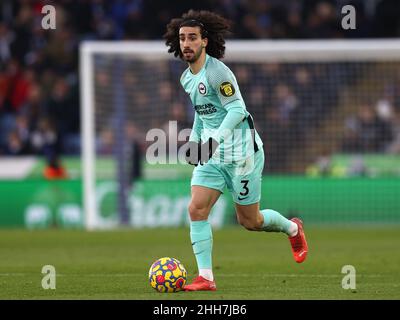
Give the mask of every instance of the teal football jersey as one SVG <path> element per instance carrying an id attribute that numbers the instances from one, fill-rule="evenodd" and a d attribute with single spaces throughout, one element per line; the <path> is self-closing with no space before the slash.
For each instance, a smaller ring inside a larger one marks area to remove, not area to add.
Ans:
<path id="1" fill-rule="evenodd" d="M 188 67 L 183 73 L 180 80 L 182 86 L 189 95 L 195 111 L 195 117 L 191 135 L 189 140 L 198 142 L 200 141 L 204 142 L 208 141 L 209 137 L 219 140 L 220 144 L 212 158 L 223 162 L 240 161 L 252 155 L 257 149 L 262 147 L 262 142 L 258 134 L 254 128 L 253 121 L 247 109 L 235 77 L 232 71 L 221 61 L 206 54 L 206 60 L 201 70 L 197 74 L 193 74 Z M 225 136 L 220 140 L 217 134 L 219 128 L 229 110 L 233 106 L 243 114 L 243 120 L 236 125 L 229 136 Z"/>

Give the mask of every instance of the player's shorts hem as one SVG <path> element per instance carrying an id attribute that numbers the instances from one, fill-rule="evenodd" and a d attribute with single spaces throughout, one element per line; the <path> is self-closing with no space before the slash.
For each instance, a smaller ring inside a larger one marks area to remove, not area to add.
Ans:
<path id="1" fill-rule="evenodd" d="M 210 189 L 220 191 L 222 195 L 224 193 L 223 190 L 219 189 L 220 188 L 210 187 L 209 185 L 196 182 L 196 183 L 191 184 L 191 186 L 200 186 Z"/>
<path id="2" fill-rule="evenodd" d="M 243 205 L 250 205 L 255 204 L 260 202 L 260 200 L 256 201 L 250 201 L 247 203 L 248 202 L 242 203 L 244 202 L 240 203 L 234 200 L 233 202 L 236 204 Z"/>

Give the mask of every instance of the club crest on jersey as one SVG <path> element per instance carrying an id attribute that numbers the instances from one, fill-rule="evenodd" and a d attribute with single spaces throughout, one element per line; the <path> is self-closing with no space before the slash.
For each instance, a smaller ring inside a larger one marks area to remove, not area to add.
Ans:
<path id="1" fill-rule="evenodd" d="M 205 95 L 207 90 L 206 91 L 206 87 L 201 81 L 198 86 L 199 93 L 203 95 Z"/>
<path id="2" fill-rule="evenodd" d="M 220 86 L 220 91 L 223 96 L 228 97 L 232 96 L 235 92 L 235 90 L 233 86 L 230 82 L 223 82 Z"/>

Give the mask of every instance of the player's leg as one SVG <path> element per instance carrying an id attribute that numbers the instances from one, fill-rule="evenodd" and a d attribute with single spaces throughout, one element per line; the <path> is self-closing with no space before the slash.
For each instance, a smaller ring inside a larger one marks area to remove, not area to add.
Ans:
<path id="1" fill-rule="evenodd" d="M 289 220 L 276 211 L 269 209 L 259 210 L 259 203 L 244 205 L 242 205 L 235 203 L 238 222 L 248 230 L 254 231 L 283 232 L 287 234 L 291 245 L 294 258 L 296 262 L 300 263 L 304 261 L 307 255 L 308 247 L 303 228 L 303 224 L 301 220 L 296 218 Z"/>
<path id="2" fill-rule="evenodd" d="M 270 209 L 260 210 L 258 201 L 257 203 L 246 205 L 242 205 L 238 203 L 235 203 L 236 213 L 238 222 L 244 227 L 248 230 L 253 231 L 281 232 L 285 233 L 289 236 L 293 236 L 297 234 L 297 224 L 286 218 L 278 212 Z"/>
<path id="3" fill-rule="evenodd" d="M 247 164 L 248 170 L 243 170 L 237 174 L 232 174 L 232 180 L 233 190 L 232 194 L 235 202 L 237 218 L 239 223 L 249 230 L 255 231 L 282 232 L 288 234 L 294 257 L 297 262 L 301 262 L 305 259 L 308 249 L 301 220 L 296 218 L 289 220 L 277 211 L 269 209 L 260 210 L 259 203 L 261 196 L 261 188 L 262 170 L 264 166 L 264 154 L 262 149 L 255 153 L 253 158 L 249 159 Z"/>
<path id="4" fill-rule="evenodd" d="M 206 290 L 216 290 L 212 268 L 212 249 L 213 243 L 211 226 L 208 219 L 211 209 L 218 199 L 225 185 L 225 181 L 217 167 L 208 163 L 203 166 L 197 166 L 194 170 L 191 183 L 192 187 L 192 197 L 189 205 L 190 227 L 190 237 L 199 272 L 199 276 L 192 283 L 185 286 L 185 290 L 189 291 Z"/>
<path id="5" fill-rule="evenodd" d="M 193 185 L 191 188 L 191 200 L 189 204 L 189 212 L 190 220 L 194 222 L 207 220 L 211 210 L 213 206 L 218 199 L 221 193 L 220 190 L 210 188 L 199 185 Z"/>
<path id="6" fill-rule="evenodd" d="M 199 271 L 199 275 L 208 280 L 213 280 L 212 265 L 212 248 L 213 242 L 211 225 L 208 219 L 211 209 L 220 196 L 221 191 L 201 186 L 192 186 L 192 198 L 189 206 L 190 224 L 190 236 L 192 245 Z"/>
<path id="7" fill-rule="evenodd" d="M 194 185 L 192 188 L 192 198 L 189 206 L 190 224 L 190 237 L 198 268 L 199 274 L 191 284 L 186 285 L 184 289 L 187 291 L 210 290 L 216 290 L 212 268 L 212 248 L 213 242 L 211 225 L 208 220 L 208 217 L 212 207 L 218 199 L 221 193 L 219 190 Z"/>
<path id="8" fill-rule="evenodd" d="M 260 211 L 259 204 L 261 197 L 261 187 L 262 173 L 264 165 L 264 153 L 262 149 L 257 151 L 254 155 L 248 158 L 243 162 L 238 163 L 237 166 L 230 171 L 230 175 L 232 180 L 232 194 L 236 207 L 236 212 L 239 223 L 249 230 L 258 231 L 284 232 L 291 236 L 297 232 L 297 225 L 279 213 L 273 210 L 267 209 Z"/>

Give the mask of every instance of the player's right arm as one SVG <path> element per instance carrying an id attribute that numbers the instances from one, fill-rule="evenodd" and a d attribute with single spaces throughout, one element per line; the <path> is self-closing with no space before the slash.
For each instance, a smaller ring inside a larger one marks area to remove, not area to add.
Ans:
<path id="1" fill-rule="evenodd" d="M 203 127 L 203 123 L 199 116 L 197 112 L 195 110 L 194 120 L 191 133 L 189 139 L 189 141 L 194 142 L 200 142 L 201 138 L 201 134 Z M 180 83 L 184 90 L 189 94 L 190 94 L 185 88 L 187 84 L 186 85 L 185 80 L 186 75 L 189 71 L 188 67 L 182 74 L 180 78 Z"/>
<path id="2" fill-rule="evenodd" d="M 203 165 L 202 153 L 204 157 L 204 155 L 210 151 L 204 152 L 202 149 L 201 133 L 203 128 L 203 123 L 196 111 L 194 121 L 188 144 L 188 149 L 186 152 L 186 160 L 189 164 L 197 166 L 199 163 Z"/>
<path id="3" fill-rule="evenodd" d="M 197 112 L 195 112 L 194 121 L 192 128 L 191 135 L 190 133 L 189 141 L 196 142 L 200 142 L 201 138 L 201 132 L 203 128 L 203 123 L 199 116 Z"/>

